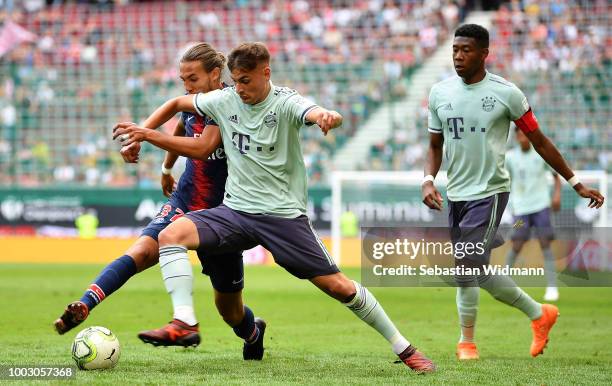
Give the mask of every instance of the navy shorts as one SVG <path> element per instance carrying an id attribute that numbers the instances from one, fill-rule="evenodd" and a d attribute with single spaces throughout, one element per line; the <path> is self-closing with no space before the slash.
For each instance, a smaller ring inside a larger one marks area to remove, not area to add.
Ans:
<path id="1" fill-rule="evenodd" d="M 301 279 L 308 279 L 319 276 L 337 273 L 339 270 L 323 244 L 315 232 L 307 216 L 303 215 L 296 218 L 285 218 L 263 214 L 252 214 L 234 210 L 222 204 L 215 208 L 190 212 L 186 215 L 197 227 L 200 239 L 200 245 L 199 250 L 206 252 L 207 256 L 219 259 L 219 255 L 238 250 L 246 250 L 261 245 L 270 251 L 276 263 L 293 275 Z M 216 237 L 211 237 L 207 232 L 215 232 Z"/>
<path id="2" fill-rule="evenodd" d="M 141 236 L 148 236 L 152 238 L 157 242 L 158 240 L 159 233 L 175 220 L 183 215 L 183 214 L 189 210 L 178 200 L 171 196 L 171 197 L 160 209 L 160 210 L 156 216 L 142 231 Z"/>
<path id="3" fill-rule="evenodd" d="M 535 229 L 536 236 L 540 239 L 546 239 L 550 240 L 554 239 L 554 234 L 551 222 L 550 208 L 545 208 L 538 212 L 516 216 L 514 217 L 515 227 L 512 236 L 512 240 L 517 240 L 528 241 L 531 237 L 531 228 Z"/>
<path id="4" fill-rule="evenodd" d="M 207 255 L 202 250 L 198 250 L 197 254 L 202 266 L 202 273 L 209 276 L 212 286 L 217 291 L 223 293 L 231 293 L 241 291 L 244 287 L 244 274 L 242 254 L 242 250 L 238 251 L 228 252 L 218 255 Z"/>
<path id="5" fill-rule="evenodd" d="M 202 273 L 210 277 L 213 288 L 219 292 L 226 293 L 236 292 L 242 290 L 244 285 L 244 276 L 243 271 L 242 250 L 237 251 L 232 251 L 213 259 L 202 252 L 198 251 L 198 257 L 202 265 Z M 186 207 L 178 200 L 172 196 L 161 208 L 159 212 L 153 220 L 142 231 L 141 236 L 148 236 L 152 238 L 157 242 L 159 233 L 187 211 Z"/>
<path id="6" fill-rule="evenodd" d="M 480 265 L 488 264 L 490 259 L 490 253 L 491 249 L 501 246 L 504 242 L 503 238 L 497 233 L 501 218 L 507 204 L 509 196 L 509 192 L 503 192 L 481 199 L 470 201 L 449 201 L 449 226 L 451 229 L 451 239 L 456 249 L 460 242 L 465 246 L 466 243 L 483 243 L 482 246 L 483 253 L 478 253 L 466 254 L 459 259 L 455 259 L 458 265 L 464 258 Z"/>

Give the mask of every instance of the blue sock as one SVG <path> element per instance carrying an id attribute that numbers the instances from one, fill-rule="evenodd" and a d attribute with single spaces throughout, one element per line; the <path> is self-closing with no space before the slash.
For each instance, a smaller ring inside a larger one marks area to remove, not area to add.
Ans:
<path id="1" fill-rule="evenodd" d="M 127 255 L 123 255 L 106 266 L 100 274 L 85 292 L 80 300 L 87 305 L 90 311 L 104 299 L 125 284 L 137 271 L 136 266 L 132 258 Z"/>
<path id="2" fill-rule="evenodd" d="M 259 330 L 254 322 L 254 315 L 250 308 L 246 306 L 244 306 L 245 315 L 242 321 L 237 325 L 233 327 L 233 330 L 237 336 L 243 339 L 249 343 L 255 342 L 259 335 Z"/>

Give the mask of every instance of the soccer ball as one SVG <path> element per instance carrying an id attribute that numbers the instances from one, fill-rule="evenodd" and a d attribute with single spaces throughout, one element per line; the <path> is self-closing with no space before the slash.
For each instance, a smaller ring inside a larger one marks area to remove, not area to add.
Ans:
<path id="1" fill-rule="evenodd" d="M 77 334 L 72 345 L 72 357 L 79 368 L 83 370 L 102 369 L 106 369 L 114 367 L 117 363 L 120 357 L 120 344 L 116 336 L 108 328 L 97 326 L 86 328 Z"/>

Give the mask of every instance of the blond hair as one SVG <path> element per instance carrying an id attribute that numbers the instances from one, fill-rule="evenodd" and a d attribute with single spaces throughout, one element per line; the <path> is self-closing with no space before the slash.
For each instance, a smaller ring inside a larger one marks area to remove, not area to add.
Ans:
<path id="1" fill-rule="evenodd" d="M 218 67 L 222 70 L 224 69 L 226 61 L 224 54 L 216 50 L 214 47 L 207 43 L 201 42 L 203 43 L 198 43 L 190 47 L 183 55 L 180 61 L 183 62 L 200 61 L 205 71 L 208 73 Z"/>

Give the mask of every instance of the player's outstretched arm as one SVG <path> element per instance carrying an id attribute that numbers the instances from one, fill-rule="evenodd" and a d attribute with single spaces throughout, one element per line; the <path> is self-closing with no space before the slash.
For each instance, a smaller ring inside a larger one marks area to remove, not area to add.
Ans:
<path id="1" fill-rule="evenodd" d="M 554 144 L 543 134 L 539 128 L 529 130 L 523 130 L 533 146 L 538 153 L 554 170 L 572 184 L 575 191 L 582 197 L 590 199 L 589 208 L 600 208 L 604 202 L 604 198 L 597 189 L 593 189 L 578 181 L 573 172 Z"/>
<path id="2" fill-rule="evenodd" d="M 305 120 L 318 125 L 321 129 L 325 136 L 331 130 L 341 126 L 343 119 L 342 115 L 335 111 L 326 109 L 321 107 L 316 107 L 309 111 L 306 115 Z"/>
<path id="3" fill-rule="evenodd" d="M 442 210 L 443 199 L 442 196 L 436 188 L 434 184 L 433 179 L 437 174 L 441 166 L 442 160 L 442 155 L 444 139 L 442 134 L 434 133 L 430 133 L 430 143 L 426 159 L 426 163 L 424 171 L 425 177 L 422 186 L 422 193 L 423 203 L 431 209 Z"/>
<path id="4" fill-rule="evenodd" d="M 147 118 L 143 124 L 143 127 L 154 129 L 158 128 L 179 112 L 183 111 L 194 112 L 195 108 L 193 105 L 193 95 L 187 95 L 183 96 L 177 97 L 166 102 Z M 138 144 L 132 144 L 138 141 L 127 141 L 128 137 L 121 138 L 123 146 L 120 152 L 125 162 L 130 163 L 136 163 L 138 160 L 138 154 L 140 149 Z M 135 125 L 133 122 L 122 122 L 113 128 L 113 133 L 120 124 L 124 127 Z"/>
<path id="5" fill-rule="evenodd" d="M 221 136 L 219 127 L 215 125 L 207 125 L 204 129 L 201 136 L 196 138 L 180 137 L 170 135 L 157 131 L 127 123 L 120 123 L 115 128 L 113 134 L 113 139 L 119 138 L 127 145 L 134 142 L 140 142 L 145 141 L 150 143 L 157 147 L 173 153 L 195 159 L 206 160 L 219 146 L 221 142 Z"/>
<path id="6" fill-rule="evenodd" d="M 187 112 L 196 113 L 195 108 L 193 103 L 194 99 L 194 95 L 189 95 L 179 96 L 168 101 L 158 108 L 147 118 L 143 124 L 143 127 L 155 129 L 159 127 L 168 121 L 175 115 L 180 112 Z"/>

